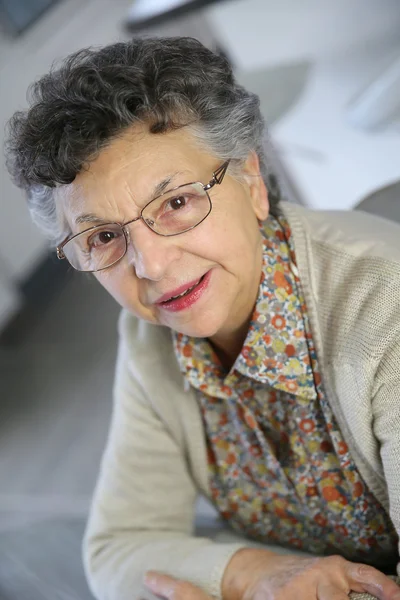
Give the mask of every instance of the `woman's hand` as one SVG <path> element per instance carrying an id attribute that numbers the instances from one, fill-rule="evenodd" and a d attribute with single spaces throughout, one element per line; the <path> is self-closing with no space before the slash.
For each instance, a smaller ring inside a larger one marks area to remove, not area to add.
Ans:
<path id="1" fill-rule="evenodd" d="M 223 579 L 222 592 L 224 600 L 348 600 L 350 592 L 366 592 L 380 600 L 400 600 L 400 588 L 389 578 L 374 568 L 366 565 L 350 562 L 338 556 L 319 558 L 308 558 L 289 556 L 282 556 L 265 550 L 251 549 L 242 549 L 235 554 L 228 565 Z M 161 574 L 152 572 L 145 578 L 145 583 L 153 593 L 168 600 L 211 600 L 205 592 L 189 583 Z"/>
<path id="2" fill-rule="evenodd" d="M 293 556 L 283 556 L 266 550 L 246 548 L 238 551 L 232 558 L 225 572 L 222 585 L 222 595 L 225 600 L 347 600 L 350 592 L 366 592 L 380 600 L 400 600 L 400 588 L 389 578 L 375 568 L 363 564 L 350 562 L 339 556 L 316 558 Z"/>

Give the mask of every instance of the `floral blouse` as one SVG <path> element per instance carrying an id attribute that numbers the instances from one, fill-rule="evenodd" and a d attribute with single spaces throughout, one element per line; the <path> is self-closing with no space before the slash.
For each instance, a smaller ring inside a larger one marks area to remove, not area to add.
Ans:
<path id="1" fill-rule="evenodd" d="M 264 243 L 263 266 L 258 297 L 245 343 L 230 372 L 225 372 L 211 345 L 207 340 L 174 333 L 174 347 L 181 369 L 189 383 L 196 389 L 202 413 L 208 452 L 209 477 L 213 500 L 224 519 L 237 531 L 259 541 L 293 547 L 318 554 L 339 554 L 348 559 L 372 564 L 380 568 L 396 566 L 398 536 L 388 515 L 366 486 L 353 461 L 325 393 L 297 271 L 295 253 L 288 224 L 281 218 L 270 217 L 263 227 Z"/>

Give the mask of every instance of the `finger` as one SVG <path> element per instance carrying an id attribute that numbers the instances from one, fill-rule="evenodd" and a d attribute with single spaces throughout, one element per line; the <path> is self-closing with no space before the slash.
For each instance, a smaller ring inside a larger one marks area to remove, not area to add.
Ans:
<path id="1" fill-rule="evenodd" d="M 348 563 L 347 567 L 348 571 L 349 582 L 351 590 L 358 592 L 366 591 L 380 600 L 400 600 L 400 589 L 395 582 L 375 568 L 368 565 L 356 563 Z"/>
<path id="2" fill-rule="evenodd" d="M 198 587 L 186 581 L 183 581 L 162 573 L 149 571 L 145 574 L 144 583 L 152 592 L 159 596 L 168 600 L 211 600 L 209 596 Z"/>
<path id="3" fill-rule="evenodd" d="M 174 600 L 174 596 L 178 580 L 168 575 L 153 571 L 150 571 L 145 574 L 144 581 L 145 586 L 149 588 L 153 593 L 162 597 L 168 599 Z"/>

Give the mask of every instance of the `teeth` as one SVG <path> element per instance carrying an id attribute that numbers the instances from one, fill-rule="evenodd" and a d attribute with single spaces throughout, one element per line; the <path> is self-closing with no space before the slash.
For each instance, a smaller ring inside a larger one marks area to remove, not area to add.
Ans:
<path id="1" fill-rule="evenodd" d="M 169 301 L 175 299 L 177 299 L 186 295 L 192 291 L 198 284 L 199 283 L 198 281 L 195 285 L 189 288 L 184 292 L 181 294 L 177 296 L 172 296 Z"/>

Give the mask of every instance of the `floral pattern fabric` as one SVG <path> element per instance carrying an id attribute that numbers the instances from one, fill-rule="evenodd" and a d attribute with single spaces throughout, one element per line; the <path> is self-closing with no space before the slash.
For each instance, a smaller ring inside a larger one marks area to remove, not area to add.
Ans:
<path id="1" fill-rule="evenodd" d="M 275 543 L 319 554 L 338 553 L 349 559 L 381 566 L 396 565 L 398 536 L 388 515 L 366 486 L 350 454 L 348 446 L 339 429 L 325 393 L 297 271 L 295 253 L 289 227 L 284 220 L 270 217 L 263 227 L 264 242 L 263 265 L 259 294 L 243 349 L 228 374 L 224 371 L 210 343 L 206 340 L 173 333 L 175 352 L 185 378 L 196 389 L 202 413 L 207 445 L 210 483 L 214 503 L 222 515 L 234 529 L 254 539 L 267 543 Z"/>

